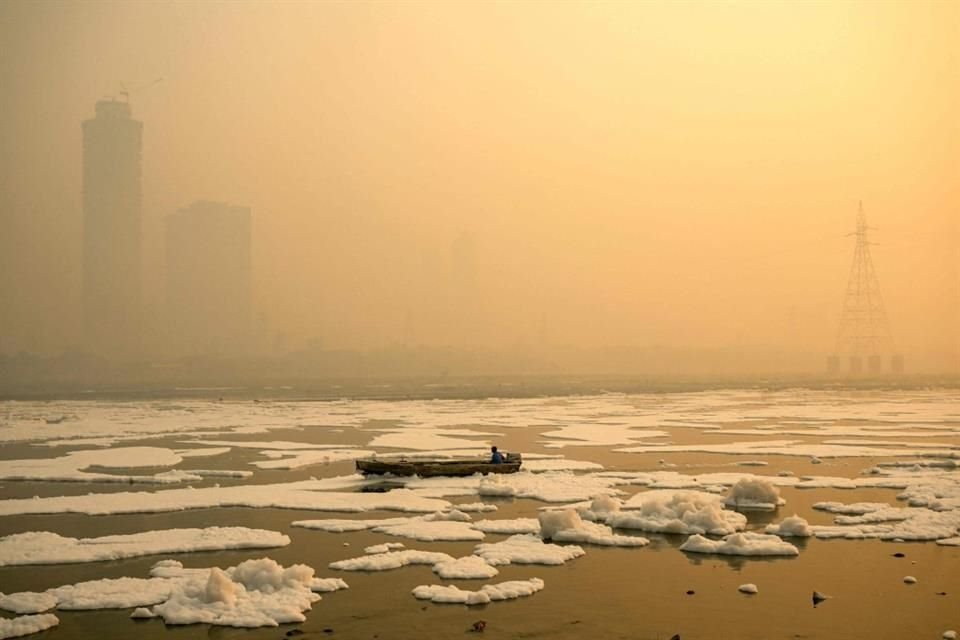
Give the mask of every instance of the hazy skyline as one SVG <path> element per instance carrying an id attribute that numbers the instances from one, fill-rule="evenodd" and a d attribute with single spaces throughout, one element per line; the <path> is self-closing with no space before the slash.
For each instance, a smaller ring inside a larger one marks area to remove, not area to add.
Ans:
<path id="1" fill-rule="evenodd" d="M 862 200 L 877 243 L 873 255 L 895 342 L 911 368 L 956 368 L 960 339 L 960 5 L 951 2 L 871 3 L 40 3 L 12 1 L 0 6 L 0 352 L 55 352 L 81 344 L 82 219 L 80 122 L 92 116 L 95 102 L 130 85 L 133 116 L 143 122 L 143 294 L 146 317 L 159 317 L 165 301 L 164 219 L 195 200 L 228 201 L 252 208 L 253 309 L 271 346 L 279 333 L 297 346 L 315 339 L 332 348 L 375 348 L 399 343 L 497 348 L 541 344 L 594 348 L 607 345 L 829 353 L 834 346 L 850 262 L 858 201 Z"/>

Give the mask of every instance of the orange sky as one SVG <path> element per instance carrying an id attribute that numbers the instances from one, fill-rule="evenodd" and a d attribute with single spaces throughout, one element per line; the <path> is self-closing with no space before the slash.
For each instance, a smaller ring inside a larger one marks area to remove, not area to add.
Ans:
<path id="1" fill-rule="evenodd" d="M 320 338 L 327 346 L 375 347 L 402 342 L 491 346 L 531 344 L 750 347 L 829 352 L 836 334 L 859 199 L 876 228 L 874 256 L 897 344 L 915 361 L 942 368 L 959 349 L 958 257 L 960 200 L 960 4 L 954 2 L 387 3 L 0 3 L 0 217 L 0 351 L 29 347 L 54 352 L 78 341 L 80 244 L 80 121 L 92 115 L 95 100 L 118 91 L 121 82 L 164 81 L 131 96 L 136 117 L 144 122 L 145 297 L 152 310 L 163 305 L 162 218 L 197 198 L 249 205 L 254 214 L 255 304 L 267 334 L 286 333 L 294 343 Z"/>

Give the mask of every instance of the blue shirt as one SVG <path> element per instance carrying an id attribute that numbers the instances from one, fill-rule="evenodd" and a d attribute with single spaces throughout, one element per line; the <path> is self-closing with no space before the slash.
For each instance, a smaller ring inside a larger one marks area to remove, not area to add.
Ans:
<path id="1" fill-rule="evenodd" d="M 491 459 L 491 463 L 496 463 L 496 464 L 504 462 L 504 458 L 501 452 L 497 451 L 492 453 Z"/>

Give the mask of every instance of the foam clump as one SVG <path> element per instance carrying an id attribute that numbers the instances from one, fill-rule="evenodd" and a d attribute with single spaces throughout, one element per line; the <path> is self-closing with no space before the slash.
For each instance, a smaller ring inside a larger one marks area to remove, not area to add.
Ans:
<path id="1" fill-rule="evenodd" d="M 162 618 L 166 624 L 184 624 L 205 623 L 225 626 L 244 627 L 277 626 L 284 623 L 305 621 L 304 612 L 321 597 L 311 590 L 315 570 L 305 565 L 294 565 L 285 568 L 269 558 L 246 561 L 225 571 L 213 566 L 208 572 L 206 579 L 183 580 L 172 586 L 169 599 L 153 607 L 152 612 Z"/>
<path id="2" fill-rule="evenodd" d="M 22 592 L 6 595 L 0 593 L 0 609 L 19 614 L 31 614 L 43 612 L 53 608 L 57 605 L 57 599 L 53 596 L 46 593 L 28 592 Z"/>
<path id="3" fill-rule="evenodd" d="M 537 578 L 526 580 L 509 581 L 493 585 L 486 585 L 477 591 L 462 590 L 455 586 L 433 585 L 421 585 L 413 589 L 412 593 L 417 599 L 428 600 L 439 603 L 456 603 L 470 605 L 477 605 L 488 604 L 494 601 L 503 601 L 532 595 L 544 588 L 544 580 Z"/>
<path id="4" fill-rule="evenodd" d="M 540 536 L 545 540 L 551 540 L 559 542 L 577 542 L 607 546 L 643 546 L 650 543 L 646 538 L 614 534 L 611 528 L 607 526 L 583 520 L 574 508 L 565 510 L 545 511 L 539 514 Z"/>
<path id="5" fill-rule="evenodd" d="M 57 609 L 64 610 L 124 609 L 161 603 L 169 597 L 172 585 L 171 581 L 125 577 L 113 579 L 105 579 L 89 581 L 48 589 L 45 593 L 54 596 L 57 601 Z"/>
<path id="6" fill-rule="evenodd" d="M 488 519 L 477 521 L 472 524 L 473 529 L 487 533 L 504 534 L 539 533 L 540 529 L 539 519 L 533 518 L 517 518 L 515 519 L 498 519 L 494 520 Z"/>
<path id="7" fill-rule="evenodd" d="M 381 544 L 369 546 L 364 549 L 364 552 L 368 554 L 373 554 L 386 553 L 393 550 L 401 549 L 405 547 L 404 543 L 398 542 L 390 542 Z"/>
<path id="8" fill-rule="evenodd" d="M 917 579 L 913 576 L 908 576 L 910 575 L 903 577 L 903 582 L 907 584 L 917 584 Z"/>
<path id="9" fill-rule="evenodd" d="M 479 544 L 475 549 L 474 554 L 479 556 L 495 567 L 510 564 L 529 564 L 560 565 L 586 554 L 581 547 L 573 545 L 566 545 L 562 546 L 543 542 L 538 536 L 530 534 L 522 534 L 512 536 L 501 542 Z"/>
<path id="10" fill-rule="evenodd" d="M 692 491 L 655 490 L 638 494 L 627 504 L 625 510 L 609 515 L 605 522 L 615 528 L 636 529 L 652 532 L 682 534 L 700 534 L 725 535 L 745 529 L 747 519 L 742 514 L 724 509 L 721 497 L 706 492 Z"/>
<path id="11" fill-rule="evenodd" d="M 795 546 L 774 535 L 763 534 L 748 532 L 730 534 L 719 540 L 712 540 L 701 535 L 697 534 L 692 535 L 680 546 L 680 550 L 689 552 L 728 555 L 759 556 L 795 556 L 800 553 Z"/>
<path id="12" fill-rule="evenodd" d="M 773 510 L 784 504 L 785 500 L 780 497 L 779 489 L 767 479 L 759 477 L 744 477 L 732 486 L 724 502 L 727 506 L 735 509 L 756 510 Z"/>
<path id="13" fill-rule="evenodd" d="M 747 583 L 739 586 L 738 591 L 748 594 L 758 594 L 758 589 L 756 585 L 752 583 Z"/>
<path id="14" fill-rule="evenodd" d="M 290 538 L 279 532 L 241 527 L 208 527 L 159 530 L 131 534 L 103 536 L 96 538 L 71 538 L 48 532 L 25 532 L 0 538 L 0 566 L 76 563 L 112 560 L 164 553 L 274 547 L 290 545 Z"/>
<path id="15" fill-rule="evenodd" d="M 454 520 L 430 520 L 413 518 L 401 523 L 372 528 L 375 531 L 394 536 L 410 538 L 415 540 L 431 542 L 436 541 L 474 541 L 481 540 L 485 537 L 484 533 L 472 527 L 470 522 L 465 522 Z"/>
<path id="16" fill-rule="evenodd" d="M 427 515 L 422 518 L 426 521 L 438 521 L 465 522 L 469 522 L 473 519 L 468 514 L 460 510 L 454 508 L 446 511 L 438 511 Z"/>
<path id="17" fill-rule="evenodd" d="M 329 568 L 337 570 L 354 571 L 381 571 L 395 569 L 410 565 L 419 564 L 434 565 L 441 562 L 454 561 L 453 557 L 445 553 L 414 550 L 403 550 L 363 556 L 355 558 L 336 561 L 329 564 Z"/>
<path id="18" fill-rule="evenodd" d="M 592 500 L 588 509 L 581 512 L 581 516 L 590 520 L 605 520 L 614 514 L 620 511 L 622 507 L 622 503 L 618 498 L 606 494 L 602 494 L 597 496 Z"/>
<path id="19" fill-rule="evenodd" d="M 433 570 L 436 573 L 443 579 L 484 579 L 491 578 L 498 575 L 499 571 L 485 560 L 478 556 L 467 556 L 448 561 L 440 562 L 434 565 Z"/>
<path id="20" fill-rule="evenodd" d="M 948 630 L 943 632 L 942 636 L 943 640 L 957 640 L 958 636 L 957 632 L 953 630 Z"/>
<path id="21" fill-rule="evenodd" d="M 601 475 L 597 473 L 577 474 L 566 472 L 526 473 L 521 472 L 505 477 L 499 476 L 482 479 L 477 490 L 481 496 L 493 496 L 527 498 L 549 503 L 569 503 L 580 500 L 591 500 L 600 493 L 611 493 L 612 485 L 624 483 L 620 479 Z"/>
<path id="22" fill-rule="evenodd" d="M 59 620 L 54 614 L 40 614 L 38 615 L 31 615 L 21 616 L 10 619 L 6 619 L 0 618 L 0 639 L 14 638 L 40 632 L 59 625 Z"/>
<path id="23" fill-rule="evenodd" d="M 166 624 L 185 624 L 202 623 L 239 627 L 277 626 L 282 623 L 305 621 L 304 612 L 321 597 L 312 591 L 317 584 L 313 569 L 305 565 L 294 565 L 285 568 L 269 558 L 250 560 L 225 570 L 215 567 L 209 568 L 185 569 L 179 561 L 168 560 L 155 563 L 149 579 L 129 578 L 106 579 L 61 586 L 44 592 L 55 600 L 57 608 L 63 610 L 85 610 L 119 608 L 135 608 L 132 618 L 161 617 Z"/>
<path id="24" fill-rule="evenodd" d="M 492 475 L 484 478 L 480 481 L 478 492 L 479 496 L 511 497 L 516 494 L 516 489 L 511 485 L 505 483 L 501 477 Z"/>
<path id="25" fill-rule="evenodd" d="M 222 602 L 230 606 L 235 606 L 237 597 L 235 583 L 220 569 L 215 567 L 210 569 L 210 574 L 206 585 L 204 597 L 206 602 Z"/>
<path id="26" fill-rule="evenodd" d="M 384 493 L 362 493 L 325 489 L 331 483 L 324 481 L 302 481 L 264 485 L 242 485 L 226 487 L 186 488 L 149 492 L 123 492 L 0 501 L 0 515 L 79 513 L 90 515 L 111 515 L 135 513 L 157 513 L 223 507 L 276 508 L 358 513 L 374 510 L 388 510 L 412 513 L 429 513 L 449 507 L 450 503 L 445 500 L 427 497 L 420 493 L 406 489 L 397 489 Z"/>
<path id="27" fill-rule="evenodd" d="M 799 537 L 809 537 L 814 535 L 814 531 L 806 519 L 795 514 L 786 518 L 778 524 L 772 524 L 766 526 L 765 533 L 772 534 L 780 536 Z"/>
<path id="28" fill-rule="evenodd" d="M 312 592 L 319 593 L 324 593 L 331 592 L 343 589 L 349 589 L 348 585 L 342 578 L 314 578 L 309 585 Z"/>
<path id="29" fill-rule="evenodd" d="M 457 504 L 456 509 L 462 512 L 468 513 L 481 512 L 487 512 L 498 511 L 498 506 L 481 502 L 471 503 Z"/>
<path id="30" fill-rule="evenodd" d="M 873 502 L 844 503 L 838 502 L 822 502 L 817 502 L 812 505 L 814 509 L 836 514 L 847 515 L 861 515 L 887 509 L 891 506 L 885 503 Z"/>

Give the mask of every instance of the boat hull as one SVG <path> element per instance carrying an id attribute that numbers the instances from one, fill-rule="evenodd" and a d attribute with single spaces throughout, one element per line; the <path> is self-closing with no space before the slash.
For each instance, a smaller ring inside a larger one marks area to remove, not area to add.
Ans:
<path id="1" fill-rule="evenodd" d="M 452 460 L 392 461 L 377 459 L 362 459 L 356 460 L 356 470 L 365 475 L 383 475 L 432 477 L 441 476 L 453 476 L 457 477 L 470 476 L 478 473 L 483 474 L 506 474 L 518 472 L 523 462 L 518 455 L 511 455 L 505 462 L 496 464 L 488 462 L 472 460 Z"/>

